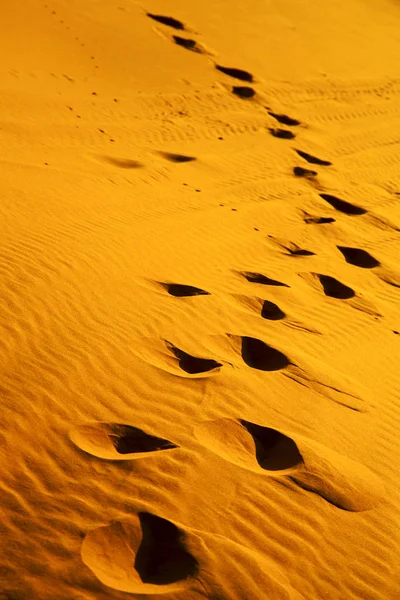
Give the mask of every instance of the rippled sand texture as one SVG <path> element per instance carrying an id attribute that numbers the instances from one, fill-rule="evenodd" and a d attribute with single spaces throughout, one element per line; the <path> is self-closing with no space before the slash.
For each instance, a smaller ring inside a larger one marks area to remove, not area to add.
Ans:
<path id="1" fill-rule="evenodd" d="M 400 424 L 400 4 L 389 0 L 243 2 L 162 0 L 26 0 L 2 5 L 0 122 L 1 158 L 0 314 L 1 514 L 0 600 L 118 600 L 165 597 L 172 600 L 399 600 Z"/>

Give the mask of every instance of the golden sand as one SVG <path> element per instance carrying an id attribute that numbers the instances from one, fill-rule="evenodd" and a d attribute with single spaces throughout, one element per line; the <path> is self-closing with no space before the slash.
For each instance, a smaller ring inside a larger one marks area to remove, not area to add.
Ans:
<path id="1" fill-rule="evenodd" d="M 9 0 L 2 3 L 0 123 L 2 173 L 0 259 L 1 391 L 1 600 L 115 600 L 164 597 L 175 600 L 400 600 L 400 374 L 400 4 L 394 0 L 199 2 L 176 0 Z"/>

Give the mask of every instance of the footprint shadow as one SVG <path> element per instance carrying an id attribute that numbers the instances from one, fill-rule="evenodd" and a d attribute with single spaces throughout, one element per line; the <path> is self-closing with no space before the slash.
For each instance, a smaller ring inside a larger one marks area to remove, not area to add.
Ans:
<path id="1" fill-rule="evenodd" d="M 225 67 L 221 65 L 216 64 L 215 67 L 217 70 L 231 77 L 247 82 L 253 82 L 254 78 L 252 74 L 247 71 L 241 69 Z"/>
<path id="2" fill-rule="evenodd" d="M 280 128 L 269 128 L 269 132 L 275 137 L 282 139 L 294 139 L 295 135 L 292 131 Z"/>
<path id="3" fill-rule="evenodd" d="M 333 277 L 321 274 L 316 274 L 316 276 L 319 280 L 322 286 L 325 295 L 336 299 L 340 299 L 344 300 L 352 298 L 356 295 L 354 290 L 350 287 L 340 282 L 340 281 Z"/>
<path id="4" fill-rule="evenodd" d="M 334 223 L 335 219 L 331 217 L 319 217 L 311 215 L 307 213 L 304 213 L 304 222 L 307 224 L 327 224 Z"/>
<path id="5" fill-rule="evenodd" d="M 276 430 L 271 428 L 261 426 L 246 420 L 240 420 L 241 425 L 247 430 L 254 440 L 255 446 L 255 453 L 256 459 L 261 468 L 268 471 L 283 471 L 294 468 L 302 462 L 302 458 L 294 441 L 288 437 Z"/>
<path id="6" fill-rule="evenodd" d="M 180 154 L 164 152 L 160 151 L 159 154 L 164 158 L 170 162 L 177 163 L 183 163 L 195 161 L 197 159 L 194 157 Z"/>
<path id="7" fill-rule="evenodd" d="M 270 301 L 265 300 L 263 303 L 261 313 L 261 317 L 268 320 L 281 320 L 285 318 L 286 314 L 280 309 L 278 305 Z"/>
<path id="8" fill-rule="evenodd" d="M 132 460 L 147 456 L 151 453 L 157 453 L 161 451 L 178 448 L 178 446 L 169 440 L 152 435 L 134 426 L 119 423 L 105 422 L 95 422 L 81 425 L 70 431 L 70 440 L 79 448 L 87 453 L 102 459 L 109 460 Z"/>
<path id="9" fill-rule="evenodd" d="M 303 177 L 307 179 L 311 179 L 317 176 L 318 174 L 316 171 L 304 168 L 299 166 L 295 166 L 293 169 L 293 172 L 296 177 Z"/>
<path id="10" fill-rule="evenodd" d="M 113 521 L 107 525 L 88 532 L 83 541 L 81 549 L 82 560 L 103 584 L 113 589 L 136 594 L 167 594 L 184 590 L 194 582 L 199 572 L 198 562 L 188 548 L 186 533 L 184 529 L 170 521 L 148 512 L 139 512 L 134 518 Z"/>
<path id="11" fill-rule="evenodd" d="M 232 93 L 242 99 L 249 99 L 255 96 L 256 92 L 255 91 L 252 87 L 246 86 L 233 86 L 232 91 Z"/>
<path id="12" fill-rule="evenodd" d="M 261 340 L 252 337 L 244 336 L 241 339 L 242 343 L 241 348 L 241 354 L 244 362 L 251 368 L 263 371 L 275 371 L 283 369 L 291 363 L 287 356 L 278 350 L 270 346 Z"/>
<path id="13" fill-rule="evenodd" d="M 167 341 L 167 344 L 178 360 L 180 369 L 189 374 L 193 375 L 206 373 L 215 371 L 217 369 L 222 366 L 222 364 L 213 359 L 202 358 L 193 356 L 178 348 Z"/>
<path id="14" fill-rule="evenodd" d="M 205 51 L 198 44 L 195 39 L 184 38 L 180 36 L 174 35 L 173 38 L 175 44 L 193 52 L 201 54 L 205 54 Z"/>
<path id="15" fill-rule="evenodd" d="M 268 114 L 271 116 L 280 123 L 289 126 L 296 126 L 300 125 L 300 121 L 294 118 L 289 117 L 288 115 L 275 113 L 271 111 L 268 110 Z"/>
<path id="16" fill-rule="evenodd" d="M 185 30 L 185 25 L 180 21 L 172 17 L 160 15 L 152 13 L 147 12 L 146 15 L 150 18 L 162 24 L 178 30 Z"/>
<path id="17" fill-rule="evenodd" d="M 202 295 L 210 295 L 210 293 L 200 288 L 193 286 L 182 284 L 176 284 L 166 283 L 162 284 L 166 289 L 168 293 L 172 296 L 179 297 L 190 297 Z"/>
<path id="18" fill-rule="evenodd" d="M 355 266 L 366 269 L 371 269 L 380 266 L 381 263 L 376 259 L 368 252 L 362 249 L 352 247 L 338 246 L 337 247 L 344 257 L 346 262 Z"/>
<path id="19" fill-rule="evenodd" d="M 320 193 L 320 197 L 338 211 L 353 216 L 362 215 L 367 213 L 367 210 L 361 207 L 354 205 L 335 196 L 330 194 Z"/>
<path id="20" fill-rule="evenodd" d="M 140 512 L 138 515 L 142 532 L 142 540 L 137 551 L 134 565 L 142 581 L 154 585 L 169 585 L 197 575 L 198 571 L 197 561 L 186 549 L 182 532 L 177 526 L 170 521 L 147 512 Z"/>
<path id="21" fill-rule="evenodd" d="M 330 166 L 332 163 L 329 161 L 321 159 L 303 151 L 296 149 L 296 153 L 310 164 L 314 164 L 322 166 Z"/>
<path id="22" fill-rule="evenodd" d="M 135 169 L 143 167 L 143 164 L 138 161 L 132 159 L 120 158 L 109 156 L 105 155 L 98 157 L 103 161 L 108 163 L 114 166 L 124 169 Z"/>
<path id="23" fill-rule="evenodd" d="M 286 287 L 290 287 L 289 285 L 277 280 L 268 277 L 262 274 L 253 272 L 244 272 L 240 274 L 248 281 L 252 283 L 256 283 L 264 285 L 277 286 Z"/>

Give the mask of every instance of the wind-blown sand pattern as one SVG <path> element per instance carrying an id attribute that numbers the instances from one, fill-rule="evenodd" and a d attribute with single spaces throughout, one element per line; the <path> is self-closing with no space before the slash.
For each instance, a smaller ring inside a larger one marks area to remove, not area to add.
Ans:
<path id="1" fill-rule="evenodd" d="M 2 180 L 0 212 L 1 510 L 0 600 L 118 600 L 165 597 L 172 600 L 400 600 L 400 435 L 400 136 L 400 5 L 391 0 L 257 2 L 184 2 L 180 0 L 26 0 L 2 5 L 0 124 Z"/>

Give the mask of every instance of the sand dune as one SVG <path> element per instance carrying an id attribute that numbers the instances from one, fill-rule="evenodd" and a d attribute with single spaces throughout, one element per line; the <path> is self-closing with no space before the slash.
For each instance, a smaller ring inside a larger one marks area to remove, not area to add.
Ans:
<path id="1" fill-rule="evenodd" d="M 360 0 L 313 3 L 290 0 L 249 3 L 115 0 L 28 0 L 2 7 L 0 123 L 2 146 L 0 363 L 1 367 L 1 600 L 101 600 L 166 596 L 172 600 L 400 600 L 399 420 L 400 416 L 400 172 L 398 167 L 400 112 L 400 8 L 393 0 Z"/>

